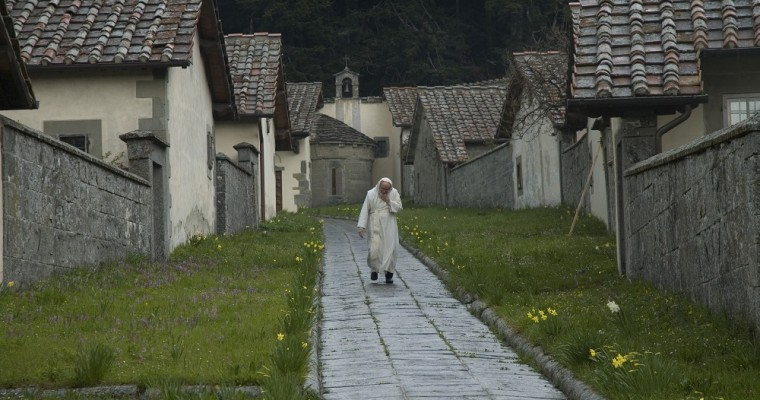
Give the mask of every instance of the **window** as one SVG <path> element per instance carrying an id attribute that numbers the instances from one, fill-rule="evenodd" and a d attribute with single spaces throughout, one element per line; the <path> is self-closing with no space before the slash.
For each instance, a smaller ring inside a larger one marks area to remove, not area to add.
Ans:
<path id="1" fill-rule="evenodd" d="M 727 126 L 733 125 L 746 119 L 760 111 L 760 94 L 751 94 L 753 95 L 726 96 L 724 102 L 724 125 Z"/>
<path id="2" fill-rule="evenodd" d="M 376 142 L 375 155 L 376 158 L 384 158 L 388 157 L 389 139 L 388 137 L 378 137 L 374 138 L 375 142 Z"/>
<path id="3" fill-rule="evenodd" d="M 59 138 L 60 141 L 68 144 L 84 152 L 89 152 L 89 141 L 87 135 L 60 135 Z"/>
<path id="4" fill-rule="evenodd" d="M 522 173 L 521 156 L 516 157 L 516 164 L 515 168 L 516 174 L 516 183 L 517 193 L 520 197 L 523 193 L 523 178 Z"/>
<path id="5" fill-rule="evenodd" d="M 331 181 L 332 185 L 331 186 L 331 195 L 337 195 L 337 173 L 338 173 L 336 168 L 332 168 L 331 170 L 332 174 Z"/>

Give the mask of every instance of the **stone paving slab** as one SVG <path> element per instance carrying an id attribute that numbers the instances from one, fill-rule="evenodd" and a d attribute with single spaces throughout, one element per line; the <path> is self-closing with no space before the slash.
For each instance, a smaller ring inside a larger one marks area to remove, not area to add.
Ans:
<path id="1" fill-rule="evenodd" d="M 375 283 L 369 279 L 370 271 L 366 264 L 367 242 L 356 235 L 355 221 L 324 219 L 325 259 L 321 284 L 321 310 L 319 363 L 322 395 L 325 400 L 346 399 L 566 399 L 565 395 L 539 373 L 518 361 L 517 354 L 502 342 L 462 304 L 454 298 L 439 279 L 421 262 L 405 249 L 401 249 L 394 284 L 386 285 L 382 276 Z"/>

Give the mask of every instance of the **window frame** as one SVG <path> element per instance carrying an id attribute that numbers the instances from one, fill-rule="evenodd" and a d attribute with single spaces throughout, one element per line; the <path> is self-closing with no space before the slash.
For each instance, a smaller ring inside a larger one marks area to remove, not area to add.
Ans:
<path id="1" fill-rule="evenodd" d="M 760 93 L 756 92 L 752 92 L 750 93 L 730 94 L 723 95 L 723 99 L 722 103 L 723 107 L 723 127 L 727 127 L 745 120 L 751 115 L 749 111 L 749 102 L 753 101 L 758 102 L 758 106 L 756 112 L 760 112 Z M 747 115 L 742 119 L 734 123 L 731 123 L 731 103 L 742 101 L 747 105 L 746 112 Z"/>

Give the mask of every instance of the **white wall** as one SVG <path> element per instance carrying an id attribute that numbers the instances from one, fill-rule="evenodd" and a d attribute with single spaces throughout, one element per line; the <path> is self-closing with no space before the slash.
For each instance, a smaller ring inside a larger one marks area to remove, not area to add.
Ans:
<path id="1" fill-rule="evenodd" d="M 301 140 L 299 144 L 299 153 L 297 154 L 291 151 L 277 151 L 275 157 L 275 166 L 284 168 L 282 172 L 282 188 L 283 210 L 294 212 L 299 211 L 295 201 L 295 196 L 300 194 L 299 187 L 299 182 L 293 175 L 301 173 L 301 165 L 304 160 L 306 163 L 306 179 L 311 180 L 311 154 L 310 152 L 309 137 Z M 309 189 L 311 187 L 309 182 Z"/>
<path id="2" fill-rule="evenodd" d="M 4 231 L 3 222 L 4 218 L 3 197 L 3 190 L 2 179 L 3 175 L 2 164 L 3 166 L 2 152 L 3 148 L 2 143 L 2 126 L 0 126 L 0 288 L 1 290 L 4 282 L 3 275 L 4 242 Z"/>
<path id="3" fill-rule="evenodd" d="M 262 119 L 263 137 L 263 145 L 259 146 L 260 156 L 260 166 L 265 170 L 260 172 L 260 179 L 264 181 L 262 187 L 263 193 L 264 211 L 262 217 L 263 220 L 268 220 L 276 216 L 276 188 L 275 165 L 275 132 L 273 120 L 270 118 Z"/>
<path id="4" fill-rule="evenodd" d="M 118 136 L 139 128 L 139 118 L 152 118 L 152 98 L 137 98 L 137 81 L 154 81 L 152 72 L 131 70 L 126 72 L 92 72 L 75 74 L 37 74 L 33 77 L 35 96 L 39 103 L 39 108 L 35 110 L 2 111 L 2 114 L 34 129 L 42 131 L 44 121 L 102 120 L 102 154 L 109 152 L 114 156 L 123 152 L 122 162 L 126 162 L 127 146 Z"/>
<path id="5" fill-rule="evenodd" d="M 517 174 L 517 158 L 520 157 L 521 163 L 523 188 L 522 195 L 518 194 L 517 186 L 518 176 L 514 176 L 515 204 L 516 209 L 549 206 L 555 206 L 561 204 L 560 157 L 559 135 L 553 135 L 554 127 L 547 118 L 534 118 L 522 115 L 522 109 L 516 119 L 516 124 L 511 142 L 513 149 L 513 162 L 515 174 Z"/>
<path id="6" fill-rule="evenodd" d="M 214 132 L 215 124 L 212 113 L 212 102 L 206 78 L 204 66 L 198 46 L 193 46 L 193 65 L 186 68 L 170 68 L 168 73 L 167 96 L 167 138 L 170 145 L 167 156 L 170 167 L 169 189 L 171 194 L 170 209 L 170 250 L 185 242 L 193 234 L 210 234 L 215 232 L 215 201 L 214 170 L 208 167 L 209 155 L 207 139 L 207 131 Z M 215 152 L 211 152 L 212 168 L 215 168 L 214 156 Z M 199 43 L 199 39 L 196 35 L 194 43 Z"/>
<path id="7" fill-rule="evenodd" d="M 223 121 L 217 122 L 215 139 L 216 141 L 216 152 L 224 154 L 234 161 L 237 161 L 237 152 L 234 148 L 235 145 L 244 142 L 254 145 L 258 151 L 259 145 L 259 136 L 258 119 L 254 122 L 244 121 Z"/>
<path id="8" fill-rule="evenodd" d="M 680 146 L 691 142 L 705 135 L 706 133 L 704 113 L 705 107 L 700 106 L 693 110 L 690 117 L 685 121 L 678 125 L 668 132 L 662 137 L 662 152 L 667 151 Z M 680 115 L 657 116 L 658 129 Z"/>

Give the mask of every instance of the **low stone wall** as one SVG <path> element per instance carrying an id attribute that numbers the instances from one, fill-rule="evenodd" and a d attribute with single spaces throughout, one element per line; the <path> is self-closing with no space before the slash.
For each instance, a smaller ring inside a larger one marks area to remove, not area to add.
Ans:
<path id="1" fill-rule="evenodd" d="M 632 166 L 626 171 L 624 180 L 625 262 L 627 275 L 652 281 L 660 288 L 687 293 L 690 298 L 709 307 L 716 312 L 725 312 L 737 320 L 748 320 L 760 330 L 760 201 L 760 119 L 754 118 L 739 125 L 714 133 L 690 144 L 653 157 Z"/>
<path id="2" fill-rule="evenodd" d="M 448 206 L 455 207 L 500 208 L 513 209 L 515 205 L 514 198 L 513 166 L 512 157 L 512 147 L 506 144 L 498 147 L 493 150 L 456 167 L 451 169 L 448 180 Z"/>
<path id="3" fill-rule="evenodd" d="M 230 160 L 226 155 L 219 153 L 216 157 L 216 183 L 217 233 L 236 233 L 248 229 L 255 229 L 257 225 L 257 214 L 255 196 L 255 181 L 252 173 L 242 168 Z"/>
<path id="4" fill-rule="evenodd" d="M 148 182 L 134 175 L 109 165 L 85 153 L 8 119 L 0 117 L 2 143 L 3 227 L 4 231 L 3 264 L 3 280 L 27 284 L 46 277 L 56 272 L 77 267 L 119 260 L 131 254 L 151 254 L 151 188 Z"/>
<path id="5" fill-rule="evenodd" d="M 586 134 L 577 142 L 562 149 L 560 157 L 562 182 L 561 186 L 562 196 L 562 203 L 573 207 L 577 207 L 581 197 L 591 166 L 592 159 L 589 151 L 588 134 Z M 584 197 L 583 205 L 581 207 L 581 211 L 586 214 L 591 213 L 591 196 L 587 193 Z"/>

